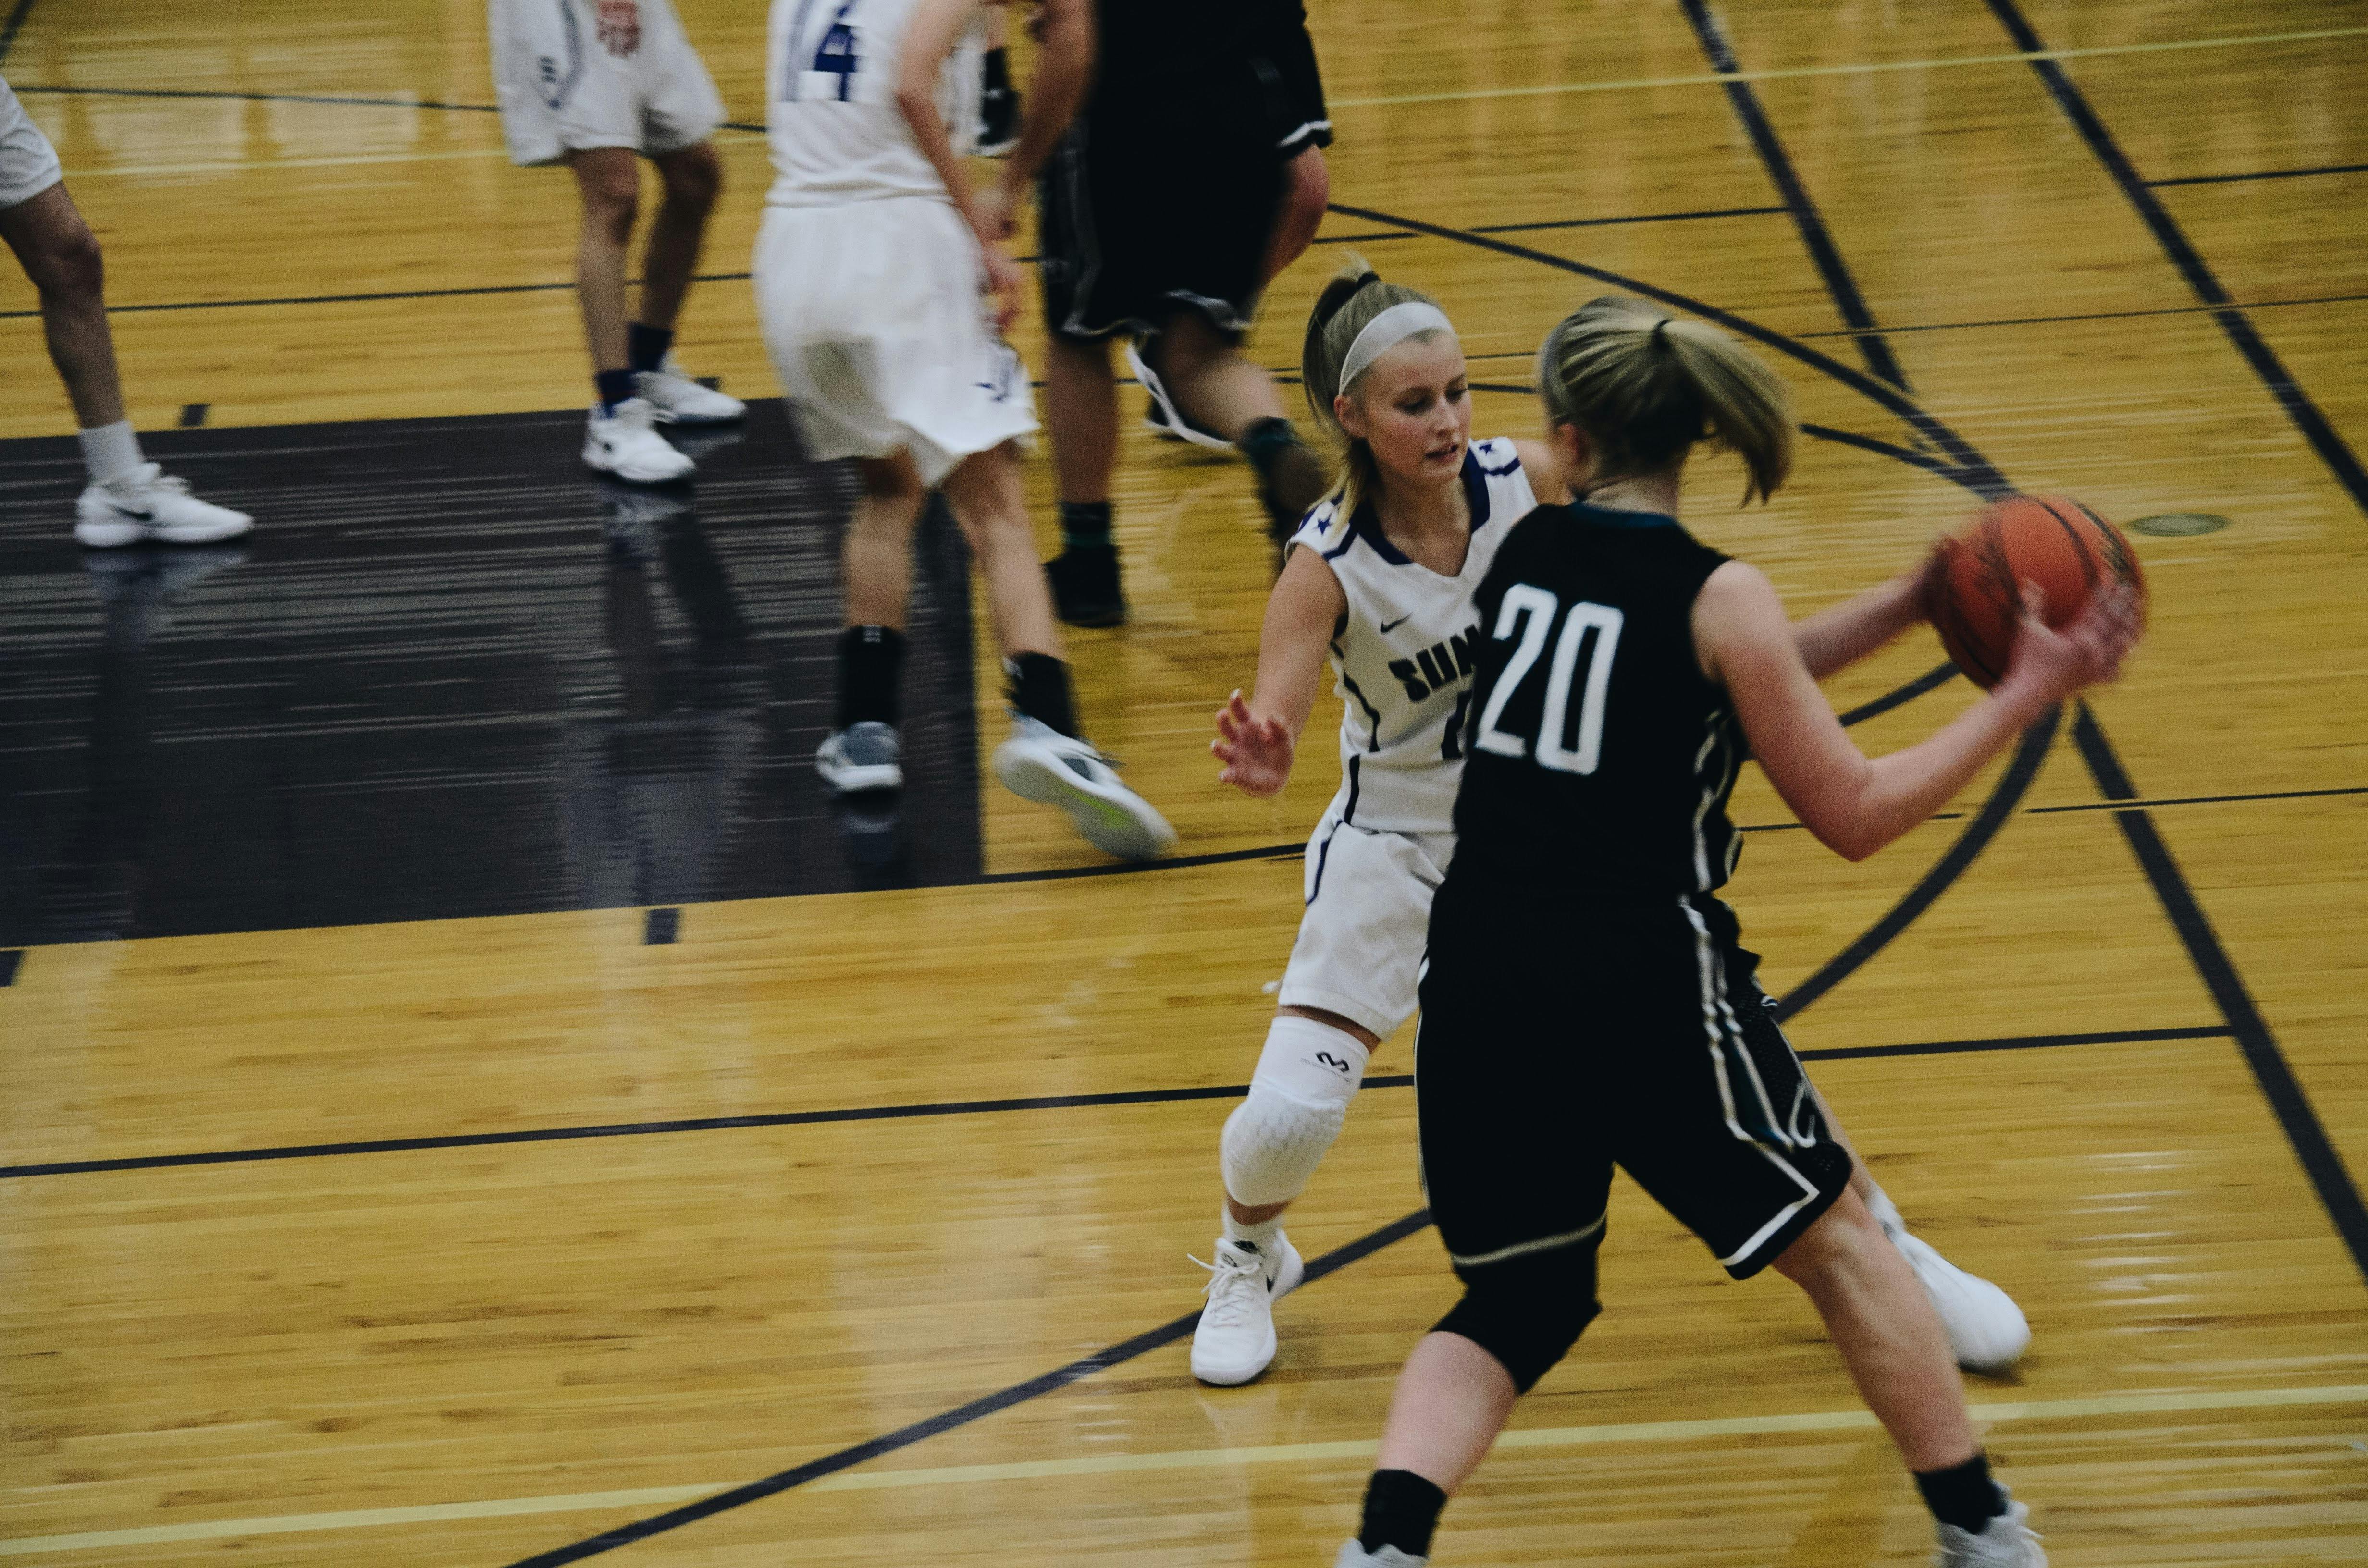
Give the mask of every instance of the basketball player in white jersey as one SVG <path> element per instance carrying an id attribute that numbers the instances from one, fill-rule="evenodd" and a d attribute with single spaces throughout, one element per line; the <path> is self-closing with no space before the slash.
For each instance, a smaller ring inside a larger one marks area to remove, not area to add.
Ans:
<path id="1" fill-rule="evenodd" d="M 1008 676 L 1014 730 L 994 758 L 998 778 L 1021 797 L 1059 805 L 1091 843 L 1121 858 L 1151 858 L 1173 842 L 1173 831 L 1078 734 L 1069 673 L 1023 496 L 1017 442 L 1038 428 L 1027 370 L 999 334 L 1015 308 L 1021 276 L 996 239 L 956 158 L 977 132 L 985 28 L 978 0 L 774 0 L 768 48 L 768 134 L 775 170 L 752 267 L 763 333 L 801 441 L 810 459 L 855 459 L 861 490 L 843 545 L 847 627 L 839 644 L 838 719 L 817 755 L 818 770 L 841 794 L 895 790 L 903 783 L 897 726 L 912 532 L 929 488 L 942 491 L 985 579 Z"/>
<path id="2" fill-rule="evenodd" d="M 77 502 L 76 540 L 89 548 L 111 548 L 146 541 L 183 544 L 211 543 L 244 534 L 253 526 L 248 515 L 199 500 L 183 482 L 144 459 L 123 404 L 103 290 L 103 262 L 99 244 L 65 189 L 60 159 L 4 79 L 0 81 L 0 232 L 38 292 L 47 347 L 77 419 L 87 483 Z"/>
<path id="3" fill-rule="evenodd" d="M 488 0 L 491 54 L 505 134 L 512 162 L 523 167 L 564 163 L 575 173 L 583 210 L 575 278 L 597 390 L 582 456 L 587 466 L 630 483 L 656 483 L 687 478 L 695 463 L 656 432 L 658 424 L 714 425 L 742 418 L 742 403 L 684 374 L 671 357 L 676 323 L 695 272 L 707 221 L 720 189 L 723 169 L 709 139 L 725 118 L 724 106 L 668 0 Z M 661 177 L 665 194 L 647 239 L 640 309 L 629 322 L 625 306 L 628 250 L 640 203 L 637 156 L 650 160 Z"/>
<path id="4" fill-rule="evenodd" d="M 1472 725 L 1469 702 L 1479 620 L 1473 599 L 1506 532 L 1539 502 L 1529 475 L 1554 472 L 1543 443 L 1499 438 L 1471 443 L 1464 362 L 1448 319 L 1430 300 L 1352 263 L 1317 299 L 1301 367 L 1311 406 L 1346 449 L 1342 487 L 1308 513 L 1269 604 L 1253 699 L 1235 694 L 1218 718 L 1222 780 L 1263 797 L 1283 787 L 1328 653 L 1344 702 L 1341 788 L 1307 845 L 1304 914 L 1247 1098 L 1228 1119 L 1222 1140 L 1223 1228 L 1190 1359 L 1196 1378 L 1233 1385 L 1258 1377 L 1277 1352 L 1270 1304 L 1300 1281 L 1303 1265 L 1279 1224 L 1341 1130 L 1372 1051 L 1413 1015 L 1431 903 L 1454 851 L 1452 813 Z M 1987 1369 L 2012 1362 L 2030 1337 L 2021 1312 L 1998 1286 L 1957 1269 L 1912 1233 L 1861 1165 L 1853 1161 L 1851 1183 L 1923 1282 L 1962 1364 Z M 1816 674 L 1903 624 L 1921 573 L 1913 573 L 1803 624 L 1803 653 Z"/>

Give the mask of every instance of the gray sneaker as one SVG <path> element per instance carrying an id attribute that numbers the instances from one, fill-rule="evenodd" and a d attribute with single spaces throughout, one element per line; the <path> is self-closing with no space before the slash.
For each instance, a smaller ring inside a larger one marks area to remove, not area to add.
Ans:
<path id="1" fill-rule="evenodd" d="M 829 735 L 816 751 L 816 768 L 837 794 L 902 789 L 900 736 L 894 726 L 879 722 L 861 722 Z"/>
<path id="2" fill-rule="evenodd" d="M 1148 860 L 1164 853 L 1175 841 L 1175 832 L 1158 812 L 1121 782 L 1108 761 L 1084 740 L 1065 735 L 1026 715 L 1014 715 L 1012 735 L 996 750 L 994 769 L 1004 786 L 1026 800 L 1055 805 L 1069 814 L 1078 833 L 1107 853 L 1127 860 Z"/>
<path id="3" fill-rule="evenodd" d="M 2028 1506 L 2009 1499 L 2008 1512 L 1992 1518 L 1978 1534 L 1948 1524 L 1939 1526 L 1939 1543 L 1932 1560 L 1934 1568 L 2047 1568 L 2047 1559 L 2041 1547 L 2039 1536 L 2028 1527 Z"/>
<path id="4" fill-rule="evenodd" d="M 1369 1553 L 1362 1550 L 1358 1540 L 1352 1539 L 1343 1544 L 1335 1561 L 1334 1568 L 1426 1568 L 1429 1558 L 1409 1556 L 1394 1547 L 1384 1546 L 1376 1553 Z"/>

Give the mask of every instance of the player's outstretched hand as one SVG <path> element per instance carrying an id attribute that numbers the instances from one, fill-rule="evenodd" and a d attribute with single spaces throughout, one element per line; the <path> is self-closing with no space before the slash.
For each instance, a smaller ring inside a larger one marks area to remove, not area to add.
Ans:
<path id="1" fill-rule="evenodd" d="M 2125 584 L 2114 581 L 2097 589 L 2080 614 L 2059 632 L 2044 624 L 2045 595 L 2040 585 L 2025 580 L 2021 585 L 2022 616 L 2010 658 L 2008 678 L 2035 682 L 2054 702 L 2091 685 L 2118 679 L 2123 661 L 2142 635 L 2143 622 L 2137 595 Z"/>
<path id="2" fill-rule="evenodd" d="M 1295 755 L 1295 740 L 1288 727 L 1277 719 L 1253 716 L 1237 689 L 1215 716 L 1220 737 L 1211 743 L 1211 752 L 1224 765 L 1218 778 L 1254 796 L 1266 797 L 1277 793 L 1288 779 Z"/>
<path id="3" fill-rule="evenodd" d="M 1019 312 L 1024 284 L 1024 276 L 1016 262 L 996 244 L 982 244 L 985 288 L 995 302 L 996 326 L 999 334 L 1008 335 Z"/>

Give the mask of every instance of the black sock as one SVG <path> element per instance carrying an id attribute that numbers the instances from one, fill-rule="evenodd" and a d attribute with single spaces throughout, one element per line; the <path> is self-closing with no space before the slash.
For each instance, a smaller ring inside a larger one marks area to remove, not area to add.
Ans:
<path id="1" fill-rule="evenodd" d="M 597 394 L 604 411 L 612 412 L 618 403 L 637 394 L 632 371 L 628 369 L 597 371 L 594 378 Z"/>
<path id="2" fill-rule="evenodd" d="M 901 678 L 905 652 L 905 638 L 901 631 L 884 626 L 868 625 L 847 628 L 838 640 L 838 705 L 836 727 L 841 731 L 861 722 L 878 722 L 894 725 L 901 722 Z"/>
<path id="3" fill-rule="evenodd" d="M 1064 549 L 1108 549 L 1111 544 L 1111 506 L 1109 501 L 1090 503 L 1060 503 L 1058 509 Z"/>
<path id="4" fill-rule="evenodd" d="M 1245 429 L 1236 443 L 1237 449 L 1262 477 L 1280 453 L 1290 448 L 1304 445 L 1296 429 L 1287 418 L 1270 416 L 1254 422 Z"/>
<path id="5" fill-rule="evenodd" d="M 986 51 L 984 56 L 983 85 L 987 92 L 1007 91 L 1010 88 L 1007 50 L 998 47 Z"/>
<path id="6" fill-rule="evenodd" d="M 672 329 L 653 327 L 637 323 L 628 324 L 628 346 L 631 369 L 636 372 L 654 371 L 659 369 L 671 348 L 675 335 Z"/>
<path id="7" fill-rule="evenodd" d="M 1383 1470 L 1373 1472 L 1365 1495 L 1358 1544 L 1369 1554 L 1389 1545 L 1412 1557 L 1427 1557 L 1438 1520 L 1448 1495 L 1433 1483 L 1409 1471 Z"/>
<path id="8" fill-rule="evenodd" d="M 1069 668 L 1064 661 L 1041 653 L 1021 653 L 1005 660 L 1009 701 L 1019 713 L 1047 725 L 1065 736 L 1076 737 Z"/>
<path id="9" fill-rule="evenodd" d="M 1990 1476 L 1987 1454 L 1979 1451 L 1971 1459 L 1953 1468 L 1915 1473 L 1914 1479 L 1930 1510 L 1941 1523 L 1954 1526 L 1972 1533 L 1980 1533 L 1990 1519 L 2007 1512 L 2007 1498 Z"/>

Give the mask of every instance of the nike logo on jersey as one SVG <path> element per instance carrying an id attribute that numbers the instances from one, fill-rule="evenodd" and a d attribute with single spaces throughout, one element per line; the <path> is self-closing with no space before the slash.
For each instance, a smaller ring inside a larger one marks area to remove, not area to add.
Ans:
<path id="1" fill-rule="evenodd" d="M 1410 701 L 1419 702 L 1443 689 L 1469 679 L 1474 668 L 1474 651 L 1481 631 L 1476 622 L 1445 642 L 1434 644 L 1413 658 L 1391 660 L 1386 667 L 1393 677 L 1399 680 Z"/>
<path id="2" fill-rule="evenodd" d="M 1410 614 L 1401 617 L 1396 619 L 1382 623 L 1378 629 L 1381 634 L 1386 635 L 1411 618 Z"/>

